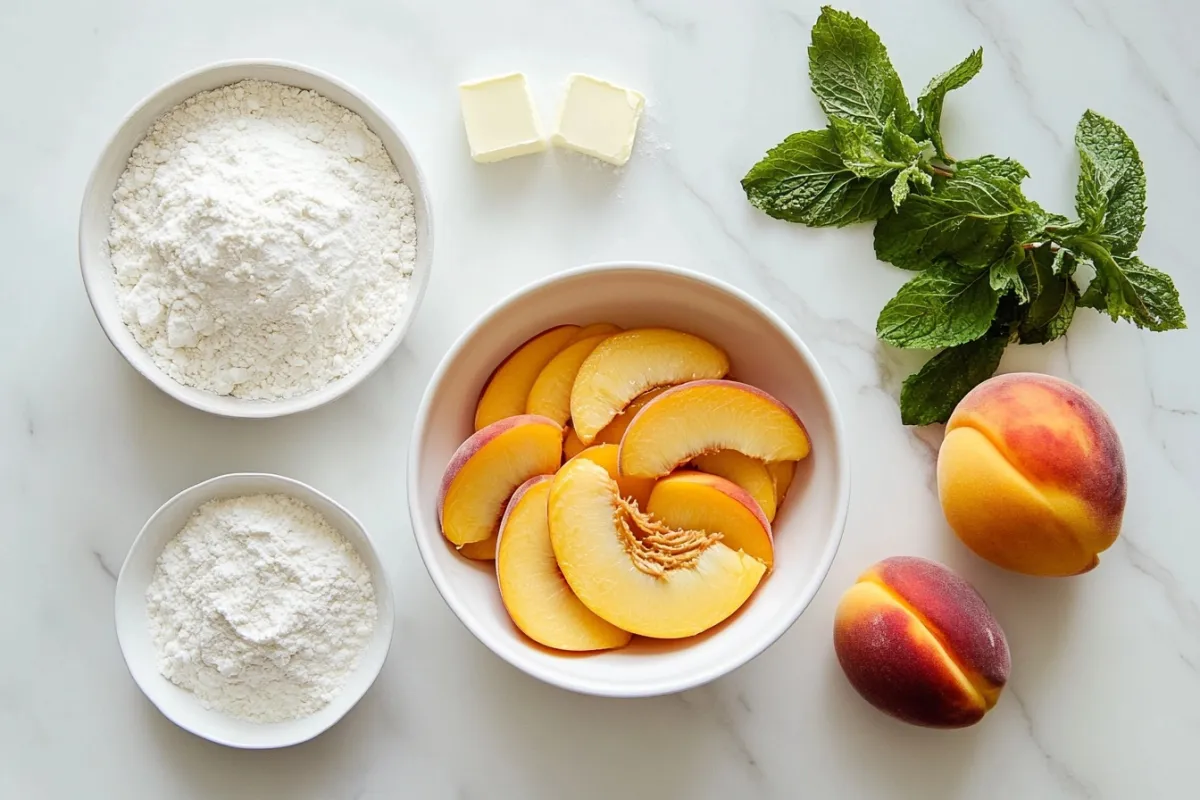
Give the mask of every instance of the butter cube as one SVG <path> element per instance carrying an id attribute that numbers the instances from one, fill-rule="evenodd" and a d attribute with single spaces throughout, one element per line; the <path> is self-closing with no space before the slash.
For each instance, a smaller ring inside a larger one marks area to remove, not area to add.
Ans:
<path id="1" fill-rule="evenodd" d="M 488 163 L 546 150 L 546 145 L 525 75 L 520 72 L 460 84 L 459 89 L 461 107 L 472 158 L 479 163 Z"/>
<path id="2" fill-rule="evenodd" d="M 644 96 L 637 92 L 585 74 L 576 73 L 569 76 L 567 89 L 552 139 L 554 144 L 591 156 L 617 166 L 623 166 L 630 158 L 638 125 L 645 102 Z"/>

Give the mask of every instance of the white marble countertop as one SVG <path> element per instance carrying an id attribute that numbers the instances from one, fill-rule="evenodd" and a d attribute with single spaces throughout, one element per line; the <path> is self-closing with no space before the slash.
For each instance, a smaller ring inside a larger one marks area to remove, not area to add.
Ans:
<path id="1" fill-rule="evenodd" d="M 965 551 L 943 523 L 931 480 L 939 433 L 902 428 L 895 396 L 913 360 L 881 348 L 873 337 L 875 315 L 906 276 L 872 258 L 869 227 L 820 232 L 772 221 L 748 205 L 737 181 L 783 135 L 823 124 L 806 79 L 806 46 L 819 3 L 796 0 L 506 0 L 338 0 L 210 0 L 202 5 L 135 0 L 15 0 L 0 8 L 0 65 L 3 69 L 0 306 L 0 504 L 11 517 L 0 538 L 0 797 L 839 798 L 1194 797 L 1200 712 L 1200 332 L 1149 334 L 1082 313 L 1064 342 L 1010 350 L 1003 365 L 1064 375 L 1090 391 L 1114 417 L 1127 453 L 1131 489 L 1123 536 L 1089 576 L 1039 581 L 999 571 Z M 832 382 L 848 422 L 855 494 L 843 545 L 823 590 L 797 624 L 767 653 L 723 680 L 678 696 L 622 702 L 573 695 L 538 683 L 496 659 L 455 620 L 426 577 L 411 536 L 403 486 L 410 425 L 425 383 L 451 342 L 487 305 L 531 280 L 583 262 L 632 258 L 678 263 L 733 282 L 777 310 L 812 347 Z M 87 303 L 76 264 L 75 235 L 81 189 L 100 149 L 127 109 L 164 82 L 205 62 L 248 55 L 296 60 L 332 72 L 365 91 L 402 126 L 422 160 L 434 192 L 439 245 L 430 289 L 405 344 L 376 376 L 338 403 L 292 419 L 246 422 L 209 417 L 172 401 L 131 370 L 104 338 Z M 397 591 L 396 641 L 380 680 L 353 713 L 320 739 L 283 752 L 241 752 L 209 744 L 173 726 L 139 693 L 120 658 L 111 618 L 114 575 L 143 520 L 175 491 L 215 474 L 243 470 L 275 471 L 313 483 L 354 509 L 379 539 Z M 1149 215 L 1142 256 L 1174 276 L 1195 325 L 1200 325 L 1200 274 L 1194 245 L 1200 166 L 1200 7 L 1186 0 L 844 1 L 880 31 L 910 92 L 982 44 L 985 71 L 947 102 L 947 129 L 957 151 L 1013 155 L 1030 168 L 1029 194 L 1053 209 L 1070 209 L 1076 165 L 1070 138 L 1087 106 L 1120 121 L 1140 147 L 1149 175 Z M 847 685 L 831 652 L 831 618 L 840 592 L 873 560 L 901 553 L 944 560 L 977 585 L 1008 633 L 1015 666 L 997 709 L 975 728 L 947 733 L 907 727 L 872 710 Z M 566 73 L 585 70 L 642 89 L 651 101 L 636 159 L 620 174 L 554 154 L 485 167 L 469 161 L 453 87 L 461 80 L 511 68 L 529 73 L 545 116 Z"/>

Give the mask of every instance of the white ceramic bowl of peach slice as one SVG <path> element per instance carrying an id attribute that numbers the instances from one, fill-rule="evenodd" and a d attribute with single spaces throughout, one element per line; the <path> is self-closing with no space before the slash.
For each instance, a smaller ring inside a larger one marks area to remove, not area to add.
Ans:
<path id="1" fill-rule="evenodd" d="M 693 272 L 663 265 L 615 262 L 577 268 L 532 284 L 497 304 L 457 341 L 434 374 L 417 414 L 409 462 L 408 495 L 414 534 L 425 565 L 443 598 L 468 629 L 497 655 L 536 678 L 570 690 L 605 696 L 634 697 L 671 693 L 701 685 L 738 668 L 776 641 L 808 606 L 826 576 L 840 542 L 849 503 L 849 469 L 842 423 L 829 384 L 809 350 L 777 315 L 738 289 Z"/>

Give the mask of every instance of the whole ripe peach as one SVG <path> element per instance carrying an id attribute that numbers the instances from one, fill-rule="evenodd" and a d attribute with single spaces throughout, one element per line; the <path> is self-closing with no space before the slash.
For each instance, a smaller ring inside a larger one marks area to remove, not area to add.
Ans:
<path id="1" fill-rule="evenodd" d="M 927 727 L 952 728 L 969 726 L 979 721 L 995 704 L 1009 676 L 1011 661 L 1004 633 L 981 597 L 970 584 L 941 564 L 921 558 L 896 556 L 873 565 L 842 597 L 835 617 L 834 646 L 841 667 L 856 690 L 875 707 L 906 722 Z"/>
<path id="2" fill-rule="evenodd" d="M 1122 448 L 1114 426 L 1099 405 L 1078 387 L 1054 377 L 1029 373 L 1014 373 L 994 377 L 975 388 L 960 402 L 948 422 L 946 436 L 939 453 L 937 473 L 940 499 L 947 520 L 960 539 L 978 555 L 1002 567 L 1029 575 L 1065 576 L 1088 572 L 1098 564 L 1098 554 L 1110 547 L 1119 534 L 1126 497 L 1126 469 Z"/>

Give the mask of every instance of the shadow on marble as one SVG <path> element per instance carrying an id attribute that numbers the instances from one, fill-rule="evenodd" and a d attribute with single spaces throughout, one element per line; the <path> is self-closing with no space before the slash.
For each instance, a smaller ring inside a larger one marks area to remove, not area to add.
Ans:
<path id="1" fill-rule="evenodd" d="M 825 690 L 820 693 L 824 704 L 820 711 L 822 717 L 831 722 L 830 734 L 842 740 L 845 747 L 859 753 L 858 770 L 862 785 L 874 786 L 868 797 L 921 797 L 930 800 L 949 800 L 962 796 L 961 789 L 969 782 L 975 761 L 989 734 L 981 726 L 950 731 L 916 727 L 892 718 L 878 711 L 859 696 L 847 681 L 835 658 L 829 658 L 824 671 Z"/>
<path id="2" fill-rule="evenodd" d="M 289 748 L 274 750 L 241 750 L 212 743 L 177 727 L 143 697 L 141 704 L 147 717 L 145 727 L 149 740 L 155 743 L 155 752 L 147 755 L 162 762 L 195 797 L 307 797 L 330 796 L 345 791 L 347 771 L 365 776 L 371 762 L 378 754 L 372 742 L 378 743 L 398 733 L 389 722 L 385 704 L 379 702 L 380 688 L 372 687 L 359 703 L 336 725 L 317 738 Z M 340 768 L 332 771 L 329 764 L 338 764 Z"/>
<path id="3" fill-rule="evenodd" d="M 582 154 L 555 148 L 548 157 L 553 162 L 557 180 L 562 184 L 561 189 L 564 205 L 578 208 L 585 212 L 593 212 L 597 208 L 622 199 L 621 188 L 628 175 L 628 170 L 635 168 L 635 161 L 631 160 L 629 165 L 619 168 Z"/>
<path id="4" fill-rule="evenodd" d="M 371 475 L 375 460 L 360 457 L 332 463 L 342 453 L 390 445 L 378 453 L 381 459 L 403 455 L 411 425 L 411 416 L 423 388 L 418 380 L 402 388 L 395 375 L 412 361 L 400 351 L 355 391 L 319 409 L 288 417 L 258 420 L 217 417 L 188 407 L 165 395 L 129 367 L 123 370 L 123 379 L 113 382 L 119 398 L 115 404 L 116 413 L 124 418 L 111 422 L 128 433 L 130 449 L 135 453 L 142 479 L 156 487 L 162 502 L 193 483 L 221 474 L 232 472 L 272 472 L 307 480 L 339 470 Z"/>
<path id="5" fill-rule="evenodd" d="M 698 715 L 683 695 L 623 700 L 580 695 L 544 684 L 496 660 L 479 660 L 472 697 L 478 705 L 480 717 L 510 720 L 504 746 L 505 758 L 515 761 L 513 769 L 527 786 L 559 787 L 563 797 L 613 798 L 618 797 L 688 797 L 713 796 L 714 775 L 726 776 L 730 752 L 718 724 L 702 711 Z M 757 770 L 753 757 L 745 751 L 739 756 Z"/>

